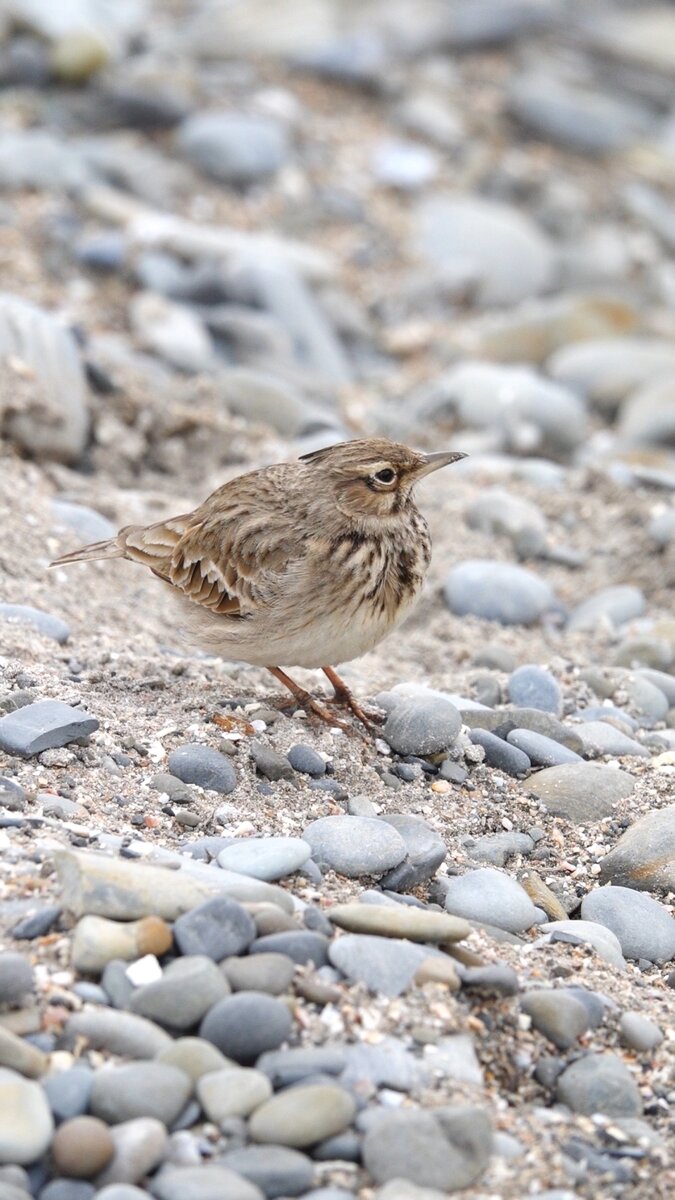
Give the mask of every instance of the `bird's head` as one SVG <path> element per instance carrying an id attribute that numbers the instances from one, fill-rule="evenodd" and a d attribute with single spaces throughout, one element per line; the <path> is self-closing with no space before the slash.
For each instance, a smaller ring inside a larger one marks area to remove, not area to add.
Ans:
<path id="1" fill-rule="evenodd" d="M 312 471 L 322 475 L 335 504 L 344 515 L 354 518 L 385 518 L 401 511 L 409 499 L 413 488 L 422 478 L 436 470 L 466 457 L 463 453 L 455 451 L 438 452 L 426 454 L 383 438 L 372 438 L 336 444 L 303 456 L 301 460 L 309 465 Z"/>

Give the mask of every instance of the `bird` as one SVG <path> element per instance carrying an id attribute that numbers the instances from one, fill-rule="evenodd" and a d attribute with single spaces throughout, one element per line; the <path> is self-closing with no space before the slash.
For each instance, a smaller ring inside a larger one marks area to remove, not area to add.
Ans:
<path id="1" fill-rule="evenodd" d="M 90 544 L 56 559 L 50 567 L 98 559 L 126 559 L 144 566 L 168 586 L 182 604 L 186 632 L 204 648 L 228 659 L 266 667 L 303 708 L 334 725 L 350 728 L 289 675 L 284 667 L 321 668 L 335 690 L 331 702 L 345 706 L 372 732 L 373 720 L 334 668 L 370 651 L 407 615 L 419 595 L 432 556 L 428 524 L 416 506 L 413 490 L 424 477 L 467 456 L 457 450 L 423 453 L 385 438 L 373 437 L 334 444 L 302 455 L 298 460 L 255 469 L 226 482 L 192 511 L 146 525 L 128 525 L 112 538 Z"/>

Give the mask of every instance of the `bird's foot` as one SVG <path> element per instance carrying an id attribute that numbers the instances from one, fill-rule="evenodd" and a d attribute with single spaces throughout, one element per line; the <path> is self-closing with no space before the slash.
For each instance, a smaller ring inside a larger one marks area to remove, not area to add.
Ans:
<path id="1" fill-rule="evenodd" d="M 296 701 L 306 712 L 319 718 L 330 725 L 351 733 L 356 732 L 351 724 L 343 720 L 298 684 L 280 668 L 269 667 L 270 672 L 291 692 Z"/>
<path id="2" fill-rule="evenodd" d="M 382 710 L 362 705 L 334 669 L 330 667 L 321 668 L 334 688 L 333 702 L 348 707 L 357 719 L 371 732 L 376 733 L 386 718 L 386 714 Z"/>

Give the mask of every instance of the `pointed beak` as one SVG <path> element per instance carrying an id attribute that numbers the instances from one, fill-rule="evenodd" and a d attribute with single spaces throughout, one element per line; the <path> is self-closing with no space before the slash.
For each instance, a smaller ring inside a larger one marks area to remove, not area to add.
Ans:
<path id="1" fill-rule="evenodd" d="M 435 452 L 424 455 L 425 464 L 418 474 L 423 477 L 445 466 L 450 465 L 467 457 L 467 454 L 457 451 L 444 451 L 440 452 Z"/>

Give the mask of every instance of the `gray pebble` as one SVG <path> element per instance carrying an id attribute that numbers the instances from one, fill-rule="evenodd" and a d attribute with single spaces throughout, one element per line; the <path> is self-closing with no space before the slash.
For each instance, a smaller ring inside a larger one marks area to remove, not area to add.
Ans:
<path id="1" fill-rule="evenodd" d="M 313 777 L 320 777 L 326 774 L 326 764 L 323 758 L 312 747 L 299 743 L 290 748 L 287 757 L 291 765 L 296 772 L 307 774 Z"/>
<path id="2" fill-rule="evenodd" d="M 277 1048 L 291 1033 L 292 1019 L 288 1008 L 283 1002 L 263 993 L 241 991 L 218 1002 L 205 1016 L 200 1027 L 200 1037 L 212 1042 L 224 1055 L 244 1065 L 254 1062 L 266 1051 Z"/>
<path id="3" fill-rule="evenodd" d="M 568 1049 L 581 1036 L 586 1032 L 590 1024 L 586 1008 L 580 1000 L 563 989 L 540 989 L 523 993 L 520 997 L 520 1008 L 531 1018 L 533 1026 L 544 1035 L 560 1049 Z"/>
<path id="4" fill-rule="evenodd" d="M 668 962 L 675 956 L 675 920 L 661 903 L 646 894 L 620 886 L 604 886 L 591 891 L 582 901 L 581 914 L 583 919 L 600 923 L 610 929 L 617 937 L 626 958 L 647 960 L 655 963 Z"/>
<path id="5" fill-rule="evenodd" d="M 507 736 L 507 741 L 513 746 L 525 753 L 533 764 L 550 768 L 583 761 L 579 754 L 558 742 L 541 734 L 529 730 L 516 728 L 510 731 Z"/>
<path id="6" fill-rule="evenodd" d="M 0 619 L 21 624 L 27 624 L 32 626 L 44 636 L 52 639 L 60 644 L 64 644 L 70 636 L 70 627 L 60 618 L 27 605 L 0 603 Z"/>
<path id="7" fill-rule="evenodd" d="M 206 1163 L 194 1166 L 176 1166 L 168 1164 L 154 1176 L 150 1186 L 151 1193 L 159 1200 L 263 1200 L 263 1194 L 260 1189 L 227 1167 L 218 1163 Z"/>
<path id="8" fill-rule="evenodd" d="M 189 955 L 175 960 L 166 967 L 160 980 L 136 988 L 131 995 L 128 1007 L 134 1012 L 155 1021 L 160 1025 L 174 1031 L 184 1032 L 196 1025 L 213 1005 L 230 991 L 225 978 L 211 958 L 198 955 Z"/>
<path id="9" fill-rule="evenodd" d="M 550 586 L 532 572 L 518 565 L 505 563 L 495 560 L 468 560 L 454 567 L 447 576 L 444 586 L 445 599 L 451 611 L 459 615 L 473 615 L 505 624 L 531 624 L 557 605 Z"/>
<path id="10" fill-rule="evenodd" d="M 50 1143 L 53 1131 L 53 1119 L 44 1091 L 38 1083 L 23 1078 L 14 1071 L 0 1067 L 0 1110 L 2 1117 L 0 1124 L 0 1162 L 21 1165 L 31 1164 L 43 1155 Z"/>
<path id="11" fill-rule="evenodd" d="M 470 731 L 470 739 L 472 743 L 482 746 L 485 751 L 485 760 L 489 765 L 510 775 L 516 777 L 526 775 L 531 769 L 531 761 L 527 754 L 517 746 L 487 730 L 477 728 Z"/>
<path id="12" fill-rule="evenodd" d="M 64 1071 L 48 1075 L 42 1083 L 53 1114 L 57 1121 L 61 1122 L 86 1113 L 88 1109 L 91 1090 L 94 1078 L 94 1071 L 83 1063 Z"/>
<path id="13" fill-rule="evenodd" d="M 574 1112 L 590 1116 L 597 1112 L 609 1117 L 638 1116 L 642 1113 L 642 1098 L 630 1072 L 621 1059 L 609 1053 L 587 1055 L 568 1066 L 558 1077 L 556 1085 L 557 1098 Z"/>
<path id="14" fill-rule="evenodd" d="M 341 1075 L 347 1065 L 347 1047 L 340 1044 L 296 1047 L 283 1050 L 274 1050 L 262 1055 L 257 1065 L 257 1069 L 264 1071 L 270 1079 L 275 1090 L 296 1084 L 316 1074 L 334 1076 Z"/>
<path id="15" fill-rule="evenodd" d="M 405 860 L 386 874 L 381 881 L 381 886 L 395 892 L 409 891 L 430 879 L 436 872 L 447 856 L 447 848 L 441 836 L 421 818 L 413 815 L 401 813 L 393 813 L 381 819 L 394 828 L 403 839 L 407 851 Z"/>
<path id="16" fill-rule="evenodd" d="M 468 772 L 464 767 L 450 759 L 446 759 L 441 764 L 439 768 L 439 774 L 440 778 L 459 785 L 465 782 L 468 777 Z"/>
<path id="17" fill-rule="evenodd" d="M 289 988 L 295 971 L 295 962 L 285 954 L 276 952 L 258 952 L 253 955 L 241 957 L 232 956 L 220 964 L 232 991 L 259 991 L 274 995 L 282 994 Z"/>
<path id="18" fill-rule="evenodd" d="M 259 774 L 272 781 L 284 780 L 289 781 L 293 779 L 294 775 L 293 769 L 288 758 L 263 742 L 253 740 L 250 750 L 253 761 Z"/>
<path id="19" fill-rule="evenodd" d="M 225 795 L 231 793 L 236 785 L 236 777 L 234 769 L 227 757 L 218 751 L 202 744 L 193 743 L 181 746 L 170 753 L 168 763 L 170 772 L 183 782 L 189 784 L 195 784 L 208 790 L 212 790 Z"/>
<path id="20" fill-rule="evenodd" d="M 332 942 L 329 949 L 329 960 L 352 982 L 363 982 L 372 992 L 392 996 L 398 996 L 410 986 L 418 969 L 431 952 L 428 947 L 393 938 L 367 935 L 346 934 Z"/>
<path id="21" fill-rule="evenodd" d="M 6 951 L 0 954 L 0 1007 L 19 1007 L 31 997 L 34 985 L 33 969 L 27 959 L 21 954 L 10 951 Z"/>
<path id="22" fill-rule="evenodd" d="M 276 172 L 283 164 L 289 153 L 287 137 L 283 126 L 277 121 L 267 117 L 224 111 L 213 111 L 192 114 L 183 122 L 178 132 L 179 146 L 194 165 L 216 180 L 237 186 L 248 185 Z"/>
<path id="23" fill-rule="evenodd" d="M 90 1098 L 90 1110 L 92 1114 L 113 1125 L 140 1117 L 153 1117 L 168 1126 L 175 1120 L 190 1097 L 192 1090 L 192 1082 L 186 1074 L 174 1066 L 158 1062 L 144 1062 L 108 1067 L 95 1073 Z"/>
<path id="24" fill-rule="evenodd" d="M 177 918 L 173 926 L 174 938 L 182 955 L 204 955 L 217 962 L 233 954 L 238 954 L 247 949 L 256 936 L 256 928 L 252 917 L 243 906 L 236 901 L 224 896 L 217 896 Z"/>
<path id="25" fill-rule="evenodd" d="M 646 608 L 646 599 L 641 589 L 630 585 L 619 585 L 605 588 L 579 604 L 570 613 L 567 625 L 568 629 L 575 632 L 595 629 L 604 625 L 615 628 L 633 619 L 642 616 Z"/>
<path id="26" fill-rule="evenodd" d="M 635 779 L 626 773 L 607 766 L 587 763 L 574 763 L 549 768 L 536 774 L 528 779 L 528 788 L 537 795 L 549 813 L 562 816 L 576 824 L 603 819 L 612 813 L 614 803 L 631 795 L 635 787 Z"/>
<path id="27" fill-rule="evenodd" d="M 305 1148 L 345 1130 L 352 1122 L 356 1113 L 356 1103 L 348 1091 L 330 1079 L 325 1081 L 312 1083 L 308 1081 L 296 1087 L 287 1089 L 275 1095 L 263 1103 L 252 1115 L 249 1122 L 249 1135 L 256 1142 L 275 1143 L 296 1148 Z"/>
<path id="28" fill-rule="evenodd" d="M 78 534 L 84 544 L 114 537 L 117 532 L 117 526 L 97 511 L 78 503 L 64 500 L 60 498 L 54 498 L 51 503 L 52 511 L 55 518 L 64 525 Z"/>
<path id="29" fill-rule="evenodd" d="M 0 721 L 0 748 L 6 752 L 24 757 L 32 757 L 48 749 L 60 747 L 92 733 L 99 727 L 99 722 L 84 711 L 55 700 L 44 700 L 28 705 L 6 715 Z"/>
<path id="30" fill-rule="evenodd" d="M 628 1011 L 622 1014 L 619 1024 L 619 1035 L 622 1043 L 632 1049 L 642 1052 L 647 1052 L 656 1048 L 663 1040 L 663 1033 L 657 1024 L 639 1012 Z"/>
<path id="31" fill-rule="evenodd" d="M 508 858 L 518 855 L 528 855 L 532 853 L 535 844 L 529 835 L 515 831 L 484 835 L 478 838 L 465 838 L 462 843 L 470 858 L 474 861 L 484 862 L 496 867 L 503 867 Z"/>
<path id="32" fill-rule="evenodd" d="M 516 669 L 508 680 L 508 692 L 511 702 L 517 706 L 533 708 L 553 713 L 558 717 L 562 709 L 562 697 L 559 684 L 550 672 L 536 665 L 528 664 Z"/>
<path id="33" fill-rule="evenodd" d="M 457 1191 L 467 1187 L 479 1177 L 487 1166 L 492 1149 L 492 1131 L 488 1116 L 482 1109 L 466 1106 L 436 1108 L 432 1111 L 411 1110 L 383 1114 L 366 1134 L 363 1147 L 364 1164 L 378 1185 L 393 1179 L 413 1179 L 418 1186 L 448 1191 Z"/>
<path id="34" fill-rule="evenodd" d="M 589 943 L 601 958 L 621 971 L 625 971 L 626 965 L 618 939 L 612 931 L 599 923 L 586 920 L 561 920 L 542 924 L 540 928 L 543 933 L 550 934 L 554 941 L 560 940 L 575 944 Z"/>
<path id="35" fill-rule="evenodd" d="M 530 928 L 538 922 L 538 912 L 525 890 L 511 877 L 491 867 L 474 869 L 461 876 L 449 877 L 445 882 L 445 908 L 449 913 L 479 922 L 497 926 L 512 933 L 517 933 Z"/>
<path id="36" fill-rule="evenodd" d="M 54 1179 L 39 1191 L 39 1200 L 93 1200 L 95 1193 L 94 1185 L 79 1179 Z"/>
<path id="37" fill-rule="evenodd" d="M 381 734 L 396 753 L 403 755 L 419 755 L 438 754 L 453 745 L 461 729 L 461 717 L 455 706 L 443 697 L 418 695 L 403 699 L 388 716 Z"/>
<path id="38" fill-rule="evenodd" d="M 666 891 L 675 891 L 675 804 L 664 808 L 646 813 L 625 831 L 615 846 L 600 862 L 600 880 L 640 890 L 662 889 Z"/>
<path id="39" fill-rule="evenodd" d="M 462 987 L 467 990 L 481 994 L 514 995 L 518 993 L 519 989 L 518 977 L 514 969 L 505 964 L 498 962 L 479 967 L 462 967 L 461 972 Z"/>
<path id="40" fill-rule="evenodd" d="M 649 757 L 649 751 L 646 746 L 627 735 L 608 722 L 600 720 L 585 722 L 579 726 L 578 732 L 583 744 L 585 757 L 592 758 L 604 756 L 617 757 L 630 756 Z"/>
<path id="41" fill-rule="evenodd" d="M 99 1011 L 81 1011 L 68 1018 L 65 1028 L 66 1044 L 74 1044 L 79 1037 L 86 1038 L 93 1049 L 104 1049 L 115 1055 L 149 1060 L 172 1044 L 169 1035 L 156 1024 L 140 1016 L 111 1009 Z"/>
<path id="42" fill-rule="evenodd" d="M 222 868 L 267 881 L 274 881 L 292 874 L 305 864 L 311 854 L 310 845 L 301 838 L 287 837 L 253 837 L 238 839 L 232 842 L 218 854 L 218 863 Z"/>
<path id="43" fill-rule="evenodd" d="M 321 818 L 313 822 L 304 830 L 303 837 L 310 845 L 313 859 L 321 869 L 330 869 L 349 877 L 368 875 L 380 876 L 403 861 L 406 855 L 405 841 L 394 828 L 377 819 L 366 817 L 353 817 L 345 815 Z"/>
<path id="44" fill-rule="evenodd" d="M 272 952 L 282 954 L 300 966 L 309 963 L 321 968 L 327 962 L 328 940 L 323 934 L 308 930 L 289 930 L 263 936 L 255 940 L 249 948 L 249 955 Z"/>
<path id="45" fill-rule="evenodd" d="M 273 1200 L 280 1196 L 297 1196 L 306 1192 L 311 1186 L 314 1175 L 314 1167 L 311 1159 L 296 1149 L 284 1146 L 272 1145 L 260 1145 L 247 1147 L 224 1154 L 222 1162 L 227 1166 L 259 1187 L 269 1200 Z"/>

